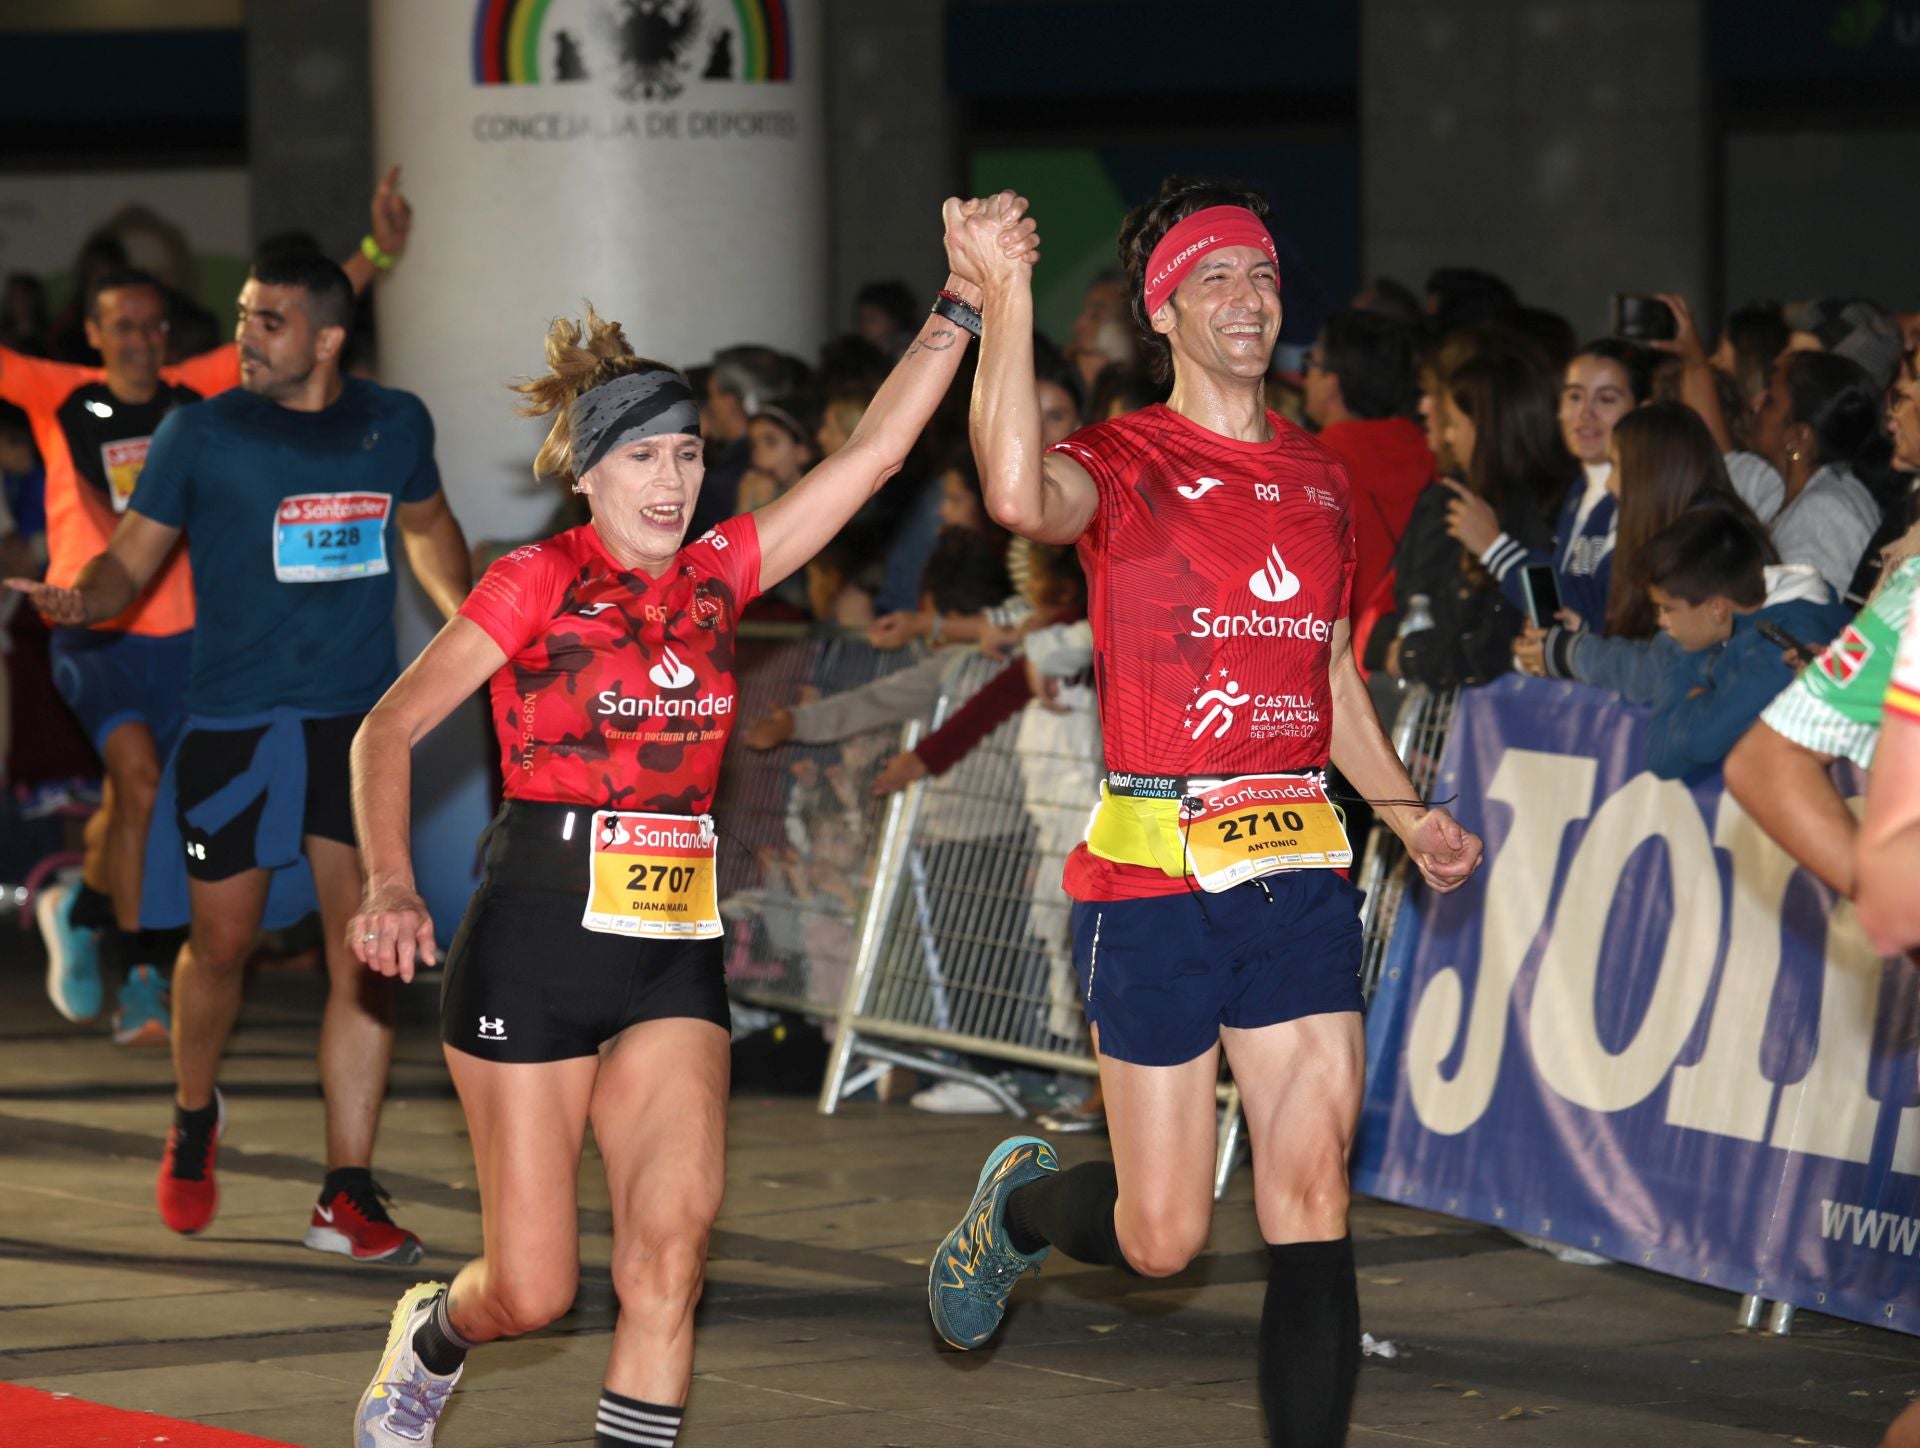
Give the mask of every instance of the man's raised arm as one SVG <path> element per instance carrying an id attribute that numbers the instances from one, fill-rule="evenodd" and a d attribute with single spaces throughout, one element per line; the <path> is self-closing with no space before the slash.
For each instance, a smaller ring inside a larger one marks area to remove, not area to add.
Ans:
<path id="1" fill-rule="evenodd" d="M 1040 542 L 1065 545 L 1076 541 L 1086 529 L 1097 504 L 1097 488 L 1090 474 L 1073 460 L 1043 451 L 1033 352 L 1033 308 L 1030 261 L 1009 259 L 998 243 L 998 227 L 990 218 L 976 216 L 957 222 L 949 217 L 949 234 L 971 274 L 983 278 L 982 343 L 970 412 L 970 436 L 989 513 L 1001 526 Z"/>

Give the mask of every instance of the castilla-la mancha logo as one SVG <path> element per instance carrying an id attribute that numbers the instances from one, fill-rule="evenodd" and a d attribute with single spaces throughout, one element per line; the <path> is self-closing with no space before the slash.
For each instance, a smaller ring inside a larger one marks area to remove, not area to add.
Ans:
<path id="1" fill-rule="evenodd" d="M 471 41 L 473 82 L 477 85 L 599 84 L 626 101 L 671 101 L 680 96 L 688 81 L 784 82 L 792 79 L 792 33 L 787 0 L 477 0 Z"/>

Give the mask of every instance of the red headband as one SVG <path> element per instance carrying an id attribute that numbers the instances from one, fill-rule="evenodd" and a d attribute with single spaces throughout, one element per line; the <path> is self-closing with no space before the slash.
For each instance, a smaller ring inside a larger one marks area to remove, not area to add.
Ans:
<path id="1" fill-rule="evenodd" d="M 1223 205 L 1200 210 L 1173 226 L 1159 242 L 1149 258 L 1143 290 L 1146 314 L 1150 317 L 1170 297 L 1189 268 L 1208 252 L 1220 246 L 1253 246 L 1262 250 L 1278 271 L 1277 251 L 1271 234 L 1259 217 L 1243 206 Z"/>

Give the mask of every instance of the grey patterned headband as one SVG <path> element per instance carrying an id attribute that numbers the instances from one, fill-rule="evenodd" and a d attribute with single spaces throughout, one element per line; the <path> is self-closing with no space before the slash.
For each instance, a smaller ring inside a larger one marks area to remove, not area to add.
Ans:
<path id="1" fill-rule="evenodd" d="M 669 369 L 659 368 L 621 375 L 579 396 L 570 406 L 568 413 L 575 480 L 584 476 L 616 446 L 639 438 L 675 434 L 700 435 L 699 405 L 684 375 Z"/>

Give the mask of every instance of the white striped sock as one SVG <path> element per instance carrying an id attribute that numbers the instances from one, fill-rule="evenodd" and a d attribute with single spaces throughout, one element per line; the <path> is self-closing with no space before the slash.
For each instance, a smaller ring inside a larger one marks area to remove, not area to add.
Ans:
<path id="1" fill-rule="evenodd" d="M 607 1394 L 600 1400 L 596 1425 L 597 1437 L 607 1444 L 638 1445 L 642 1448 L 673 1448 L 684 1410 L 639 1402 Z"/>

